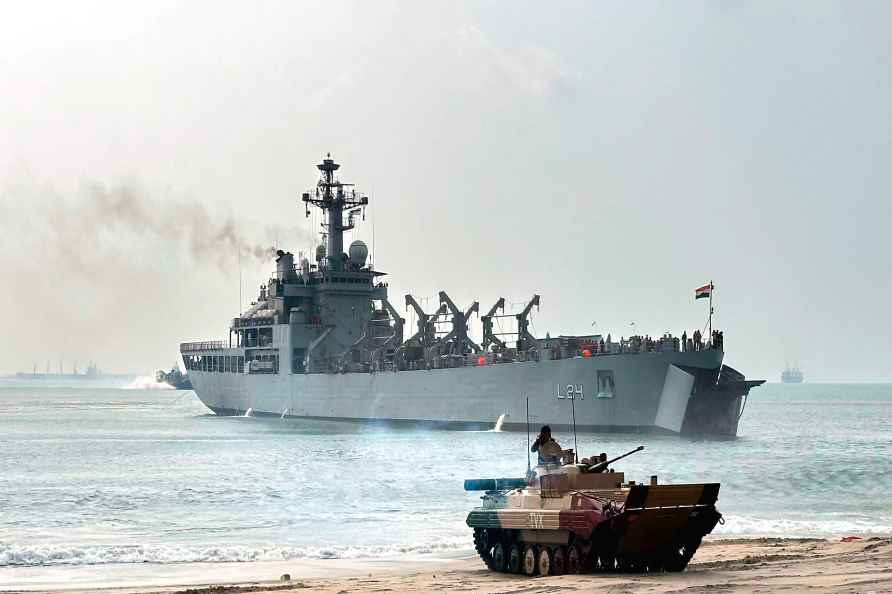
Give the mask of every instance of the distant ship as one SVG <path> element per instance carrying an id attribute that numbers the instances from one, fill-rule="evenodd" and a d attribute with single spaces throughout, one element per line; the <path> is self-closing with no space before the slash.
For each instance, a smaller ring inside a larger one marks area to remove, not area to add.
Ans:
<path id="1" fill-rule="evenodd" d="M 180 390 L 189 390 L 193 389 L 192 383 L 187 374 L 181 372 L 176 364 L 167 372 L 160 370 L 157 372 L 155 378 L 158 383 L 166 383 L 175 389 Z"/>
<path id="2" fill-rule="evenodd" d="M 801 370 L 797 366 L 793 366 L 792 368 L 787 365 L 781 375 L 781 379 L 782 383 L 802 383 L 804 380 L 804 376 Z"/>
<path id="3" fill-rule="evenodd" d="M 486 311 L 475 301 L 462 309 L 442 290 L 434 310 L 425 311 L 412 295 L 405 295 L 405 305 L 415 313 L 417 330 L 406 339 L 403 331 L 411 327 L 389 300 L 384 273 L 372 267 L 365 242 L 356 240 L 345 250 L 344 234 L 364 218 L 369 199 L 335 177 L 339 166 L 328 155 L 317 167 L 322 175 L 314 189 L 302 195 L 307 217 L 311 206 L 322 210 L 325 243 L 317 247 L 314 261 L 279 249 L 275 274 L 260 289 L 259 298 L 231 322 L 228 341 L 182 342 L 179 351 L 199 399 L 217 415 L 247 415 L 431 425 L 449 428 L 490 428 L 496 423 L 506 430 L 526 430 L 528 412 L 559 430 L 577 424 L 581 430 L 638 431 L 735 436 L 748 392 L 764 380 L 751 380 L 724 363 L 723 337 L 718 331 L 703 341 L 698 331 L 691 340 L 667 333 L 661 337 L 633 336 L 617 340 L 609 334 L 535 337 L 529 316 L 541 301 L 536 294 L 516 313 L 506 313 L 504 297 Z M 479 345 L 470 336 L 471 316 L 476 314 L 483 326 Z M 711 296 L 712 283 L 697 290 L 697 296 Z"/>
<path id="4" fill-rule="evenodd" d="M 78 373 L 77 364 L 73 365 L 72 373 L 63 373 L 61 362 L 58 373 L 51 373 L 49 369 L 48 363 L 46 373 L 38 373 L 36 364 L 32 373 L 22 372 L 16 373 L 16 379 L 37 380 L 81 380 L 98 379 L 102 376 L 100 370 L 94 362 L 89 365 L 84 373 Z"/>

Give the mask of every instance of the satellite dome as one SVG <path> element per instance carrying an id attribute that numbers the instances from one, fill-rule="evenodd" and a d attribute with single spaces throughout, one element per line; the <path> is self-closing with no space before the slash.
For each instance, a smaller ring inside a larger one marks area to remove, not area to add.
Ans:
<path id="1" fill-rule="evenodd" d="M 360 240 L 356 240 L 349 245 L 349 260 L 352 265 L 358 268 L 362 268 L 365 264 L 368 254 L 368 249 L 366 244 Z"/>

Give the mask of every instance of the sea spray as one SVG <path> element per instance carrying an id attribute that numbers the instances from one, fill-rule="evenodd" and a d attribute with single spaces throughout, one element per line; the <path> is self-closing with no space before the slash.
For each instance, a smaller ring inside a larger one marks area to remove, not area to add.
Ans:
<path id="1" fill-rule="evenodd" d="M 165 382 L 158 382 L 155 378 L 148 376 L 139 376 L 130 383 L 123 387 L 123 389 L 130 390 L 174 390 L 173 386 Z"/>

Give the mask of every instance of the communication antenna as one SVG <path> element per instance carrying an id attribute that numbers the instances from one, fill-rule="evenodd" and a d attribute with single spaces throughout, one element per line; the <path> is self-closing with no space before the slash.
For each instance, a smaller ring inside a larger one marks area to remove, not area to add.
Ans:
<path id="1" fill-rule="evenodd" d="M 575 398 L 576 394 L 574 393 L 572 396 L 571 401 L 572 419 L 573 425 L 574 447 L 574 463 L 578 462 L 578 454 L 577 433 L 576 429 L 575 408 Z"/>
<path id="2" fill-rule="evenodd" d="M 526 397 L 526 418 L 527 442 L 527 451 L 528 473 L 531 471 L 530 451 L 531 446 L 530 441 L 530 431 L 529 408 L 529 399 L 530 398 Z"/>

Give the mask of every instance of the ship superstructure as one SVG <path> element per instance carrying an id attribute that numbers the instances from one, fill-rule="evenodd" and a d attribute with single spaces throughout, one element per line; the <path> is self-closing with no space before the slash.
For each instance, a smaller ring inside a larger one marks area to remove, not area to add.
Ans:
<path id="1" fill-rule="evenodd" d="M 668 334 L 656 339 L 638 336 L 619 341 L 595 335 L 536 338 L 529 329 L 531 312 L 540 305 L 540 295 L 534 295 L 520 312 L 506 314 L 503 297 L 481 315 L 479 303 L 457 304 L 442 290 L 434 311 L 426 311 L 412 295 L 404 295 L 404 309 L 414 311 L 415 328 L 406 328 L 406 320 L 390 301 L 384 275 L 369 263 L 367 244 L 355 240 L 344 252 L 344 234 L 364 218 L 369 198 L 338 178 L 339 165 L 329 155 L 317 166 L 321 175 L 314 189 L 301 195 L 308 217 L 312 207 L 322 210 L 325 243 L 316 247 L 315 262 L 280 249 L 276 254 L 276 272 L 260 290 L 257 300 L 230 324 L 229 341 L 191 342 L 179 346 L 184 363 L 199 399 L 219 415 L 257 414 L 370 422 L 422 423 L 451 427 L 488 427 L 501 417 L 503 429 L 523 429 L 527 399 L 534 419 L 546 419 L 554 427 L 569 425 L 570 400 L 579 429 L 636 430 L 735 435 L 748 390 L 762 381 L 748 381 L 739 373 L 723 364 L 723 340 L 693 343 Z M 482 325 L 482 341 L 474 342 L 470 328 L 476 314 Z M 502 321 L 510 322 L 511 331 L 495 331 Z"/>

